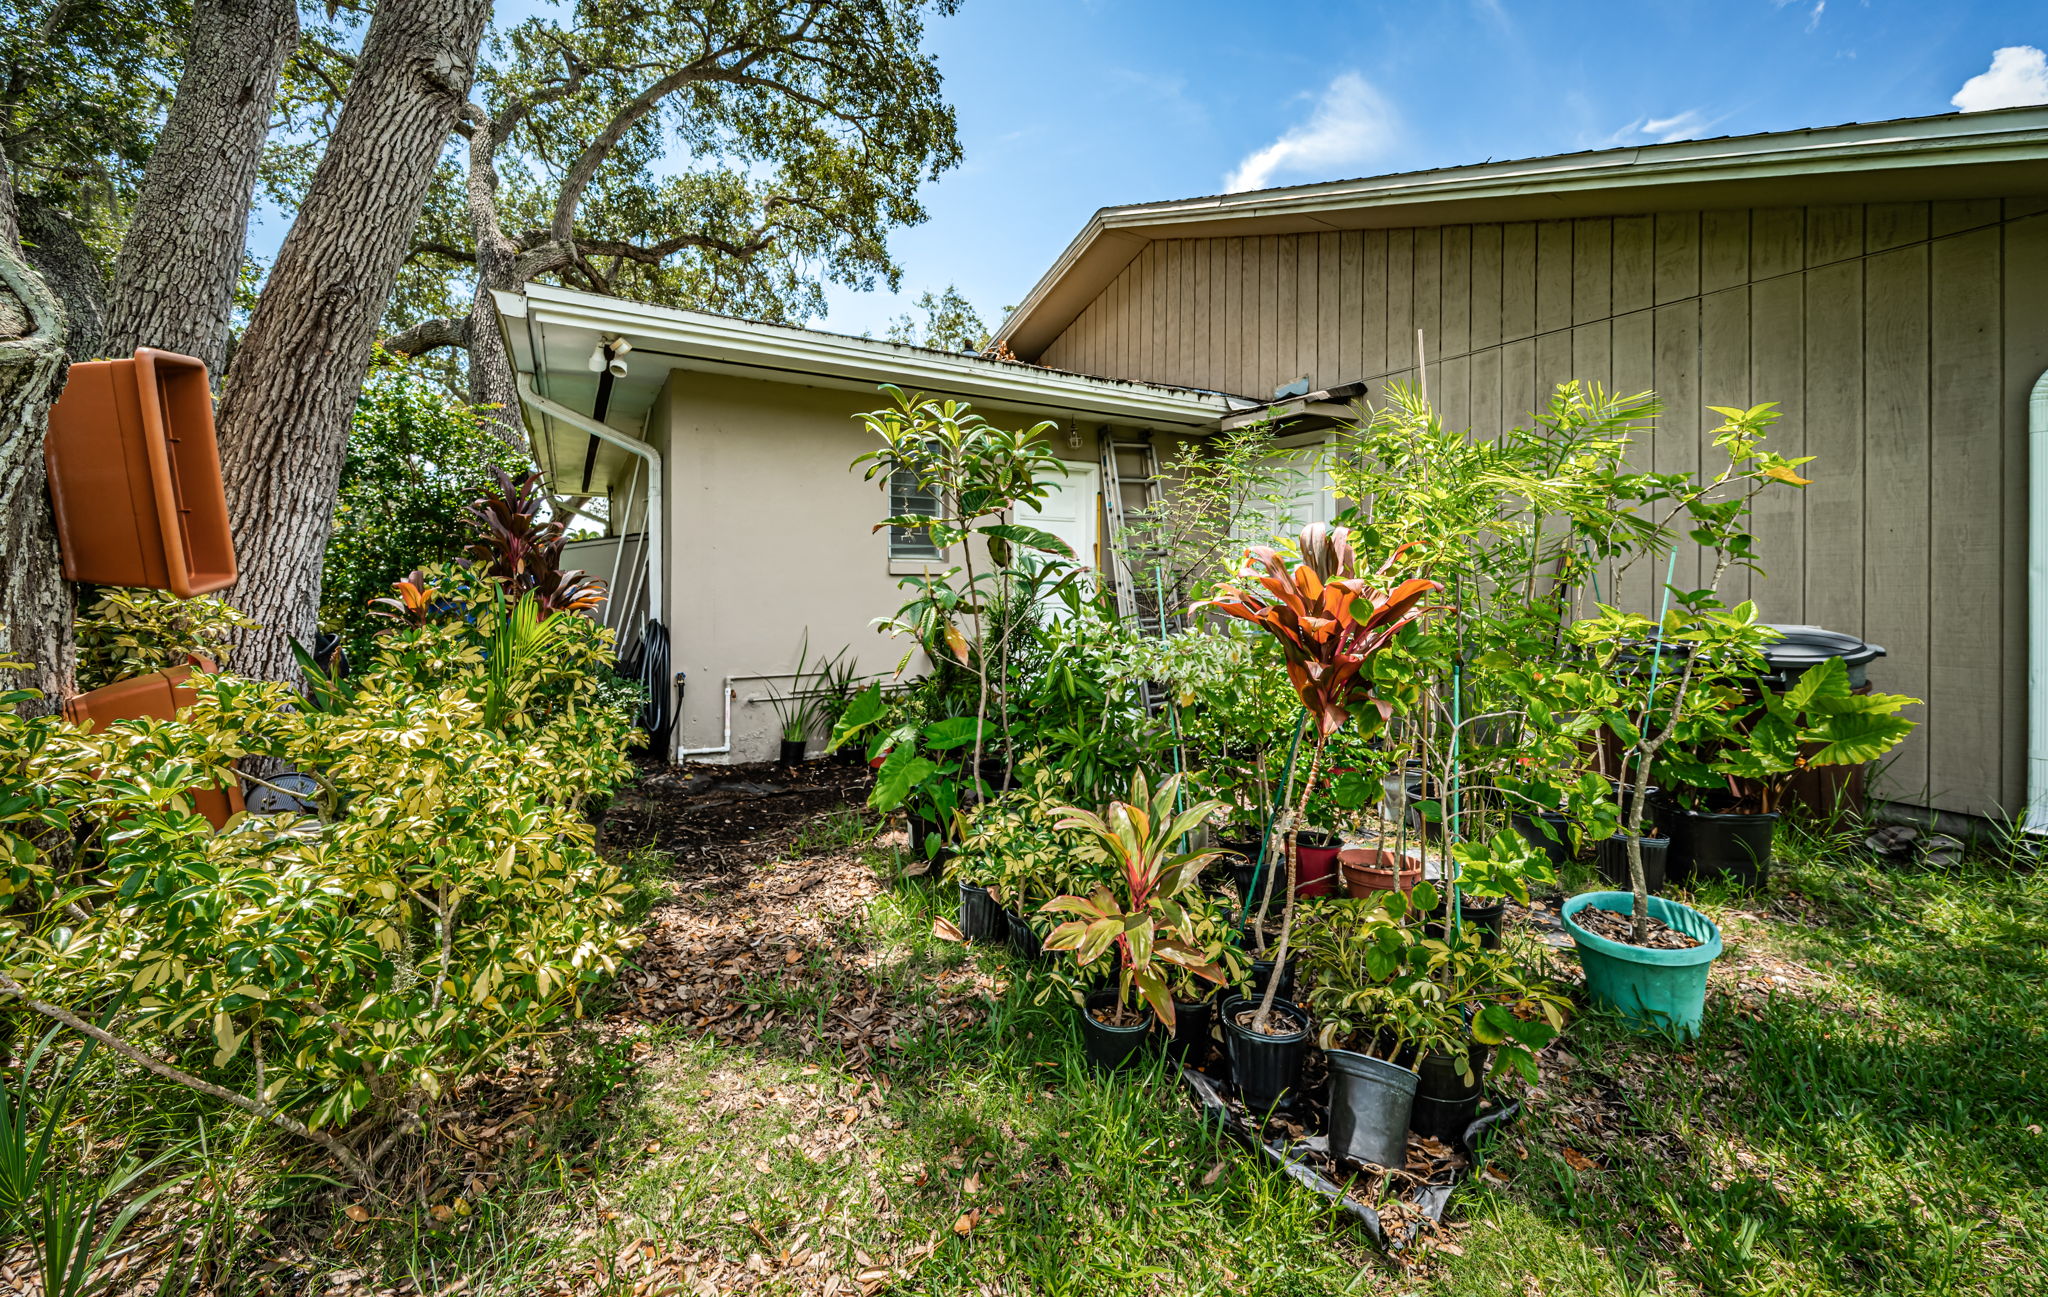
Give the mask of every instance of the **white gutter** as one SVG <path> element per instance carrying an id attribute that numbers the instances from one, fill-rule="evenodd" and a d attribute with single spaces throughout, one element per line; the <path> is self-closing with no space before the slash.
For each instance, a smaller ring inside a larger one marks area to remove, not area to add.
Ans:
<path id="1" fill-rule="evenodd" d="M 531 322 L 633 336 L 642 354 L 841 379 L 867 386 L 886 380 L 904 389 L 992 399 L 1095 418 L 1213 430 L 1217 420 L 1243 406 L 1245 401 L 1220 393 L 1126 380 L 1099 378 L 1020 363 L 681 310 L 539 284 L 529 284 L 518 307 Z M 501 315 L 512 304 L 512 294 L 499 294 Z"/>
<path id="2" fill-rule="evenodd" d="M 2029 470 L 2028 635 L 2028 698 L 2029 726 L 2025 831 L 2048 836 L 2048 373 L 2044 373 L 2032 388 L 2029 405 Z"/>
<path id="3" fill-rule="evenodd" d="M 646 536 L 644 560 L 648 575 L 648 617 L 666 624 L 663 612 L 665 588 L 662 582 L 663 517 L 662 500 L 664 481 L 660 452 L 649 443 L 630 437 L 601 422 L 540 395 L 534 388 L 531 374 L 522 372 L 516 376 L 521 401 L 530 409 L 561 421 L 579 430 L 640 457 L 646 464 L 648 472 L 648 500 L 644 531 Z M 626 542 L 621 536 L 621 553 Z"/>

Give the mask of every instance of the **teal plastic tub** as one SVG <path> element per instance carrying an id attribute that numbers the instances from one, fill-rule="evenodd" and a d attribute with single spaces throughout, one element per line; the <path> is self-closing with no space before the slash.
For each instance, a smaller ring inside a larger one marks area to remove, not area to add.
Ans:
<path id="1" fill-rule="evenodd" d="M 1700 946 L 1679 950 L 1650 949 L 1614 942 L 1586 930 L 1573 917 L 1586 908 L 1597 908 L 1629 916 L 1633 911 L 1633 894 L 1625 891 L 1597 891 L 1573 896 L 1560 911 L 1566 928 L 1576 944 L 1589 996 L 1648 1028 L 1674 1030 L 1688 1036 L 1697 1034 L 1702 1020 L 1709 966 L 1722 953 L 1723 943 L 1718 927 L 1701 912 L 1666 897 L 1649 896 L 1648 913 L 1672 928 L 1702 941 Z"/>

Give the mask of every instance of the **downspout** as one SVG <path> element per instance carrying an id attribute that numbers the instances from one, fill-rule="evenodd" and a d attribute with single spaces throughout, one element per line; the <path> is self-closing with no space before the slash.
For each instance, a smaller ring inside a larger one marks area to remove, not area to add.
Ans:
<path id="1" fill-rule="evenodd" d="M 2029 403 L 2029 485 L 2028 618 L 2028 706 L 2029 724 L 2025 827 L 2026 832 L 2048 835 L 2048 373 L 2043 373 L 2032 388 Z"/>
<path id="2" fill-rule="evenodd" d="M 648 573 L 648 618 L 666 624 L 663 614 L 665 593 L 661 563 L 664 544 L 662 499 L 664 482 L 660 452 L 650 444 L 623 434 L 605 424 L 542 396 L 533 388 L 531 375 L 523 372 L 517 375 L 518 390 L 522 401 L 528 408 L 561 421 L 592 436 L 626 450 L 644 460 L 648 471 L 648 498 L 645 526 L 647 536 L 645 565 Z"/>

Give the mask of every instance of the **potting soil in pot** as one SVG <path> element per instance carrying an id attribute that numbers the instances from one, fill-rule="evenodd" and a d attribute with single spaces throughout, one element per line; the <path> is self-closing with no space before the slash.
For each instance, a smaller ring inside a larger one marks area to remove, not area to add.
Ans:
<path id="1" fill-rule="evenodd" d="M 1647 917 L 1646 940 L 1640 943 L 1633 941 L 1630 915 L 1599 908 L 1588 907 L 1573 917 L 1588 932 L 1614 942 L 1654 949 L 1692 949 L 1702 944 L 1698 939 L 1672 928 L 1653 916 Z"/>

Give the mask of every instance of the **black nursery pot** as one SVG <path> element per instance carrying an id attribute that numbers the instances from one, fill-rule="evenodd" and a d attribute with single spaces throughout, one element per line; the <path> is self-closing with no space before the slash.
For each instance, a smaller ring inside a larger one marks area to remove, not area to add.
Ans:
<path id="1" fill-rule="evenodd" d="M 782 739 L 780 746 L 779 764 L 786 767 L 794 767 L 803 764 L 805 760 L 808 741 L 803 739 Z"/>
<path id="2" fill-rule="evenodd" d="M 1774 832 L 1780 817 L 1777 813 L 1752 814 L 1687 812 L 1682 818 L 1687 847 L 1687 875 L 1694 880 L 1727 879 L 1745 887 L 1760 888 L 1768 882 Z"/>
<path id="3" fill-rule="evenodd" d="M 1507 903 L 1504 899 L 1469 900 L 1461 895 L 1459 910 L 1461 924 L 1468 929 L 1477 929 L 1481 934 L 1482 948 L 1489 950 L 1498 949 L 1502 946 L 1505 915 Z M 1442 939 L 1446 934 L 1446 926 L 1440 917 L 1425 925 L 1425 935 Z M 1446 900 L 1440 900 L 1436 913 L 1439 917 L 1446 911 Z"/>
<path id="4" fill-rule="evenodd" d="M 1660 786 L 1652 784 L 1647 786 L 1642 827 L 1645 836 L 1660 836 L 1660 831 L 1667 831 L 1672 805 Z M 1626 785 L 1615 783 L 1615 794 L 1622 826 L 1630 822 L 1633 810 L 1635 791 L 1633 783 Z"/>
<path id="5" fill-rule="evenodd" d="M 1572 843 L 1569 817 L 1559 813 L 1546 811 L 1531 815 L 1517 812 L 1510 817 L 1511 826 L 1521 837 L 1546 855 L 1554 866 L 1562 867 L 1572 860 Z M 1554 837 L 1544 832 L 1547 826 Z"/>
<path id="6" fill-rule="evenodd" d="M 963 936 L 970 941 L 984 942 L 1008 940 L 1009 932 L 1004 911 L 985 887 L 963 881 L 958 884 L 959 897 L 958 926 Z"/>
<path id="7" fill-rule="evenodd" d="M 1211 1040 L 1211 1027 L 1213 1019 L 1213 1001 L 1186 1002 L 1176 999 L 1174 1003 L 1175 1013 L 1175 1025 L 1168 1047 L 1170 1054 L 1179 1061 L 1190 1064 L 1200 1063 Z"/>
<path id="8" fill-rule="evenodd" d="M 1154 1020 L 1149 1011 L 1144 1011 L 1141 1022 L 1132 1026 L 1116 1026 L 1097 1021 L 1094 1011 L 1115 1005 L 1118 997 L 1116 988 L 1097 990 L 1089 996 L 1080 1017 L 1085 1052 L 1090 1062 L 1103 1069 L 1112 1071 L 1129 1065 L 1133 1059 L 1140 1057 L 1152 1030 Z"/>
<path id="9" fill-rule="evenodd" d="M 952 848 L 946 845 L 943 829 L 938 826 L 938 820 L 930 820 L 916 811 L 909 812 L 909 853 L 922 861 L 930 859 L 934 871 L 946 863 L 946 856 L 952 855 Z M 926 844 L 935 840 L 940 844 L 935 855 L 926 853 Z"/>
<path id="10" fill-rule="evenodd" d="M 1272 975 L 1275 963 L 1272 959 L 1254 960 L 1252 965 L 1250 998 L 1256 1000 L 1263 996 L 1268 980 Z M 1280 1000 L 1288 1000 L 1293 993 L 1295 969 L 1291 959 L 1289 965 L 1282 971 L 1276 996 Z"/>
<path id="11" fill-rule="evenodd" d="M 1273 862 L 1269 862 L 1257 882 L 1258 895 L 1253 893 L 1255 873 L 1258 869 L 1256 847 L 1251 854 L 1231 858 L 1229 862 L 1230 873 L 1240 899 L 1248 901 L 1249 913 L 1257 913 L 1263 894 L 1270 889 L 1276 903 L 1284 899 L 1284 862 L 1280 862 L 1277 877 Z"/>
<path id="12" fill-rule="evenodd" d="M 1488 1049 L 1476 1043 L 1470 1046 L 1467 1057 L 1472 1076 L 1469 1083 L 1458 1074 L 1455 1055 L 1440 1052 L 1425 1055 L 1417 1068 L 1418 1079 L 1409 1128 L 1419 1135 L 1454 1145 L 1462 1144 L 1465 1131 L 1476 1117 L 1488 1058 Z"/>
<path id="13" fill-rule="evenodd" d="M 1042 947 L 1042 941 L 1023 916 L 1006 909 L 1003 913 L 1008 933 L 1008 938 L 1012 948 L 1027 959 L 1036 962 L 1047 962 L 1047 957 Z"/>
<path id="14" fill-rule="evenodd" d="M 1216 848 L 1248 861 L 1256 860 L 1261 844 L 1261 838 L 1257 831 L 1240 828 L 1216 835 Z"/>
<path id="15" fill-rule="evenodd" d="M 1279 1035 L 1261 1035 L 1236 1021 L 1240 1013 L 1257 1011 L 1259 1000 L 1233 996 L 1225 1000 L 1221 1008 L 1225 1039 L 1239 1096 L 1252 1113 L 1262 1115 L 1277 1104 L 1288 1105 L 1299 1087 L 1300 1075 L 1308 1044 L 1307 1015 L 1289 1000 L 1275 998 L 1273 1014 L 1297 1025 L 1295 1030 Z"/>
<path id="16" fill-rule="evenodd" d="M 1619 889 L 1626 890 L 1630 888 L 1627 836 L 1618 834 L 1598 843 L 1598 865 L 1603 878 Z M 1641 838 L 1642 859 L 1646 889 L 1649 894 L 1661 894 L 1665 887 L 1670 838 Z"/>

